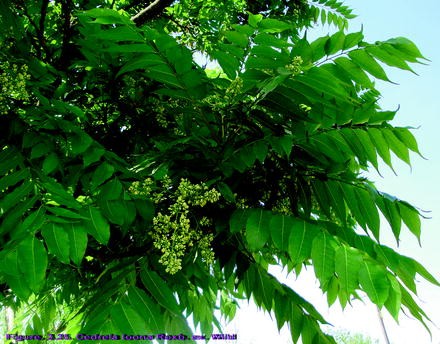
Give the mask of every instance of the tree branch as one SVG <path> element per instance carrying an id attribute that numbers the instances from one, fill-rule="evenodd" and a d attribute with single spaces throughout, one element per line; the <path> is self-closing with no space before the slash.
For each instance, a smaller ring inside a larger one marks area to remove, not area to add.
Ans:
<path id="1" fill-rule="evenodd" d="M 46 46 L 44 36 L 44 31 L 41 30 L 41 21 L 39 27 L 37 24 L 29 13 L 25 2 L 21 0 L 18 4 L 18 7 L 22 10 L 24 15 L 29 21 L 31 25 L 35 30 L 35 34 L 36 38 L 38 41 L 39 45 L 38 45 L 36 40 L 32 39 L 31 38 L 31 43 L 35 49 L 37 58 L 41 59 L 42 57 L 42 50 L 48 55 L 47 47 Z M 43 24 L 43 28 L 44 30 L 44 26 Z"/>
<path id="2" fill-rule="evenodd" d="M 45 22 L 47 14 L 47 10 L 49 2 L 49 0 L 43 0 L 41 7 L 41 14 L 39 24 L 39 31 L 44 35 L 45 26 Z"/>
<path id="3" fill-rule="evenodd" d="M 135 15 L 130 18 L 136 23 L 134 24 L 138 25 L 138 26 L 160 14 L 165 8 L 171 5 L 174 1 L 175 0 L 155 0 L 142 10 Z"/>
<path id="4" fill-rule="evenodd" d="M 71 13 L 73 6 L 71 0 L 65 0 L 61 2 L 61 8 L 62 26 L 61 30 L 62 30 L 63 37 L 60 57 L 58 63 L 59 67 L 63 68 L 68 65 L 69 55 L 69 46 L 72 33 L 71 22 Z"/>

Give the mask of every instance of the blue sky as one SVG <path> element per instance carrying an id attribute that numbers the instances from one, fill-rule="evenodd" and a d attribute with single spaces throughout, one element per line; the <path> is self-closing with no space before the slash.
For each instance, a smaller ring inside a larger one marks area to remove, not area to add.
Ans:
<path id="1" fill-rule="evenodd" d="M 345 4 L 353 8 L 358 17 L 351 21 L 349 31 L 358 31 L 363 25 L 363 31 L 367 41 L 371 42 L 402 36 L 412 39 L 429 60 L 428 65 L 417 65 L 413 67 L 419 76 L 398 70 L 387 69 L 391 80 L 399 84 L 377 83 L 383 97 L 381 104 L 384 109 L 400 109 L 393 124 L 397 126 L 410 126 L 420 128 L 413 132 L 419 143 L 419 147 L 427 161 L 413 154 L 412 158 L 413 166 L 411 170 L 406 164 L 396 163 L 397 177 L 385 167 L 381 171 L 383 178 L 372 173 L 370 177 L 375 181 L 378 189 L 399 197 L 422 209 L 430 211 L 427 215 L 432 218 L 422 222 L 422 248 L 408 231 L 404 231 L 398 252 L 412 257 L 423 263 L 436 278 L 440 279 L 440 186 L 438 179 L 440 172 L 440 94 L 438 85 L 440 78 L 440 48 L 437 35 L 440 31 L 440 12 L 438 8 L 438 0 L 411 1 L 407 0 L 346 0 Z M 346 329 L 350 331 L 364 333 L 384 343 L 375 307 L 357 302 L 352 309 L 347 308 L 343 313 L 338 305 L 328 308 L 311 271 L 296 280 L 291 276 L 284 280 L 312 302 L 337 329 Z M 432 340 L 424 328 L 416 321 L 402 314 L 399 327 L 389 315 L 384 316 L 391 343 L 408 344 L 440 343 L 440 289 L 421 281 L 418 285 L 420 304 L 431 318 Z M 236 318 L 227 328 L 232 333 L 238 333 L 238 344 L 279 343 L 291 343 L 287 330 L 278 335 L 274 321 L 267 314 L 259 313 L 254 306 L 243 307 Z M 394 246 L 392 235 L 385 235 L 381 238 L 386 245 Z M 285 275 L 278 271 L 277 276 L 284 279 Z M 391 233 L 385 225 L 381 231 Z"/>

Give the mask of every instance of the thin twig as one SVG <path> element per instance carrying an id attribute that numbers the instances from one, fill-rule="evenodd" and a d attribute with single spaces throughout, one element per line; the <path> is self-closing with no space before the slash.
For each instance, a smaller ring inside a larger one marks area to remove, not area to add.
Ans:
<path id="1" fill-rule="evenodd" d="M 390 344 L 390 342 L 387 333 L 383 318 L 379 308 L 378 306 L 377 309 L 379 319 L 383 333 L 385 340 L 386 344 Z"/>

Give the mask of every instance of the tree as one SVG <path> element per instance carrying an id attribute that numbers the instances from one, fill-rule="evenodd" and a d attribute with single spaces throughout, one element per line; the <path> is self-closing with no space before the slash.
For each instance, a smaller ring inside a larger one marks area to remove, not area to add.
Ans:
<path id="1" fill-rule="evenodd" d="M 376 189 L 363 173 L 370 168 L 380 171 L 380 159 L 393 170 L 392 154 L 410 165 L 410 151 L 420 154 L 410 129 L 391 125 L 396 112 L 380 109 L 374 79 L 389 81 L 382 65 L 413 71 L 409 65 L 425 59 L 410 40 L 400 37 L 372 44 L 365 42 L 362 32 L 346 33 L 347 23 L 354 16 L 349 8 L 334 0 L 298 1 L 193 1 L 79 0 L 1 1 L 0 6 L 0 74 L 2 89 L 0 96 L 0 278 L 3 306 L 16 310 L 18 334 L 41 334 L 48 340 L 51 334 L 119 334 L 134 335 L 183 334 L 192 339 L 186 317 L 190 316 L 208 338 L 219 324 L 214 311 L 218 308 L 227 320 L 233 319 L 238 298 L 251 298 L 260 308 L 274 314 L 279 328 L 289 323 L 293 341 L 335 343 L 334 339 L 320 330 L 326 320 L 300 295 L 268 273 L 268 265 L 279 264 L 298 275 L 306 264 L 312 266 L 330 305 L 338 299 L 344 308 L 361 291 L 397 319 L 401 310 L 410 313 L 427 327 L 428 317 L 415 301 L 417 274 L 438 286 L 436 279 L 414 259 L 402 255 L 380 243 L 380 213 L 387 220 L 398 242 L 403 225 L 420 240 L 420 211 L 408 203 Z M 336 25 L 338 32 L 310 42 L 303 30 L 319 22 Z M 215 61 L 217 67 L 201 66 L 202 56 Z"/>
<path id="2" fill-rule="evenodd" d="M 337 343 L 344 344 L 376 344 L 379 342 L 376 340 L 374 340 L 361 334 L 350 334 L 352 333 L 346 331 L 340 330 L 341 331 L 337 331 L 333 334 Z"/>

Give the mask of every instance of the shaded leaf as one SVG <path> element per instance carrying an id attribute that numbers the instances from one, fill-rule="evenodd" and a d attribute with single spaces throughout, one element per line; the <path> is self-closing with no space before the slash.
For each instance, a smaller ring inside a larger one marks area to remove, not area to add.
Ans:
<path id="1" fill-rule="evenodd" d="M 251 250 L 257 250 L 262 248 L 267 242 L 269 238 L 270 234 L 270 230 L 269 225 L 271 217 L 270 213 L 266 211 L 259 209 L 261 210 L 252 210 L 251 213 L 246 222 L 246 236 L 249 246 Z"/>
<path id="2" fill-rule="evenodd" d="M 290 257 L 293 263 L 294 264 L 298 264 L 309 258 L 311 254 L 312 244 L 314 238 L 319 229 L 314 225 L 305 221 L 300 221 L 296 220 L 289 237 L 289 246 L 288 248 Z"/>
<path id="3" fill-rule="evenodd" d="M 141 266 L 141 279 L 145 287 L 151 294 L 154 299 L 162 306 L 178 316 L 181 312 L 180 308 L 175 298 L 171 289 L 167 285 L 165 281 L 155 272 L 149 269 L 145 266 Z"/>
<path id="4" fill-rule="evenodd" d="M 270 232 L 272 240 L 274 244 L 279 250 L 286 251 L 288 250 L 289 240 L 290 234 L 295 223 L 291 217 L 278 214 L 272 216 L 270 222 Z"/>
<path id="5" fill-rule="evenodd" d="M 133 286 L 128 289 L 127 293 L 127 297 L 130 302 L 132 306 L 136 311 L 145 321 L 147 325 L 147 331 L 154 333 L 161 333 L 164 328 L 163 319 L 161 316 L 161 311 L 157 304 L 141 289 Z"/>
<path id="6" fill-rule="evenodd" d="M 68 264 L 70 260 L 69 259 L 69 253 L 70 249 L 69 240 L 68 234 L 62 226 L 56 223 L 49 223 L 44 226 L 41 232 L 45 240 L 47 246 L 50 253 L 54 254 L 62 263 Z"/>
<path id="7" fill-rule="evenodd" d="M 362 260 L 360 252 L 353 248 L 343 245 L 336 250 L 335 259 L 335 270 L 339 278 L 340 288 L 348 294 L 353 293 L 358 286 L 358 272 L 361 266 L 361 260 Z"/>
<path id="8" fill-rule="evenodd" d="M 24 279 L 28 284 L 31 290 L 36 293 L 40 291 L 44 284 L 48 260 L 47 253 L 43 244 L 36 237 L 31 236 L 20 242 L 17 248 L 17 253 L 19 258 L 19 267 Z"/>
<path id="9" fill-rule="evenodd" d="M 96 208 L 92 206 L 89 206 L 81 212 L 82 215 L 88 218 L 88 220 L 83 222 L 88 233 L 93 236 L 96 240 L 102 244 L 106 245 L 108 243 L 110 236 L 110 228 L 109 224 L 100 211 Z"/>
<path id="10" fill-rule="evenodd" d="M 83 226 L 79 223 L 73 223 L 73 222 L 65 226 L 65 229 L 67 233 L 69 238 L 70 247 L 69 251 L 70 257 L 74 264 L 80 265 L 86 250 L 88 241 L 87 232 Z"/>
<path id="11" fill-rule="evenodd" d="M 321 288 L 324 288 L 328 283 L 330 279 L 335 273 L 335 255 L 337 247 L 337 244 L 333 237 L 324 231 L 317 235 L 313 241 L 312 245 L 311 256 L 313 261 L 313 265 L 316 277 L 318 278 L 321 284 Z"/>
<path id="12" fill-rule="evenodd" d="M 382 307 L 389 296 L 389 281 L 387 277 L 387 272 L 385 268 L 368 260 L 364 259 L 360 265 L 359 276 L 359 282 L 362 288 L 367 294 L 371 301 L 375 304 L 380 308 Z"/>

